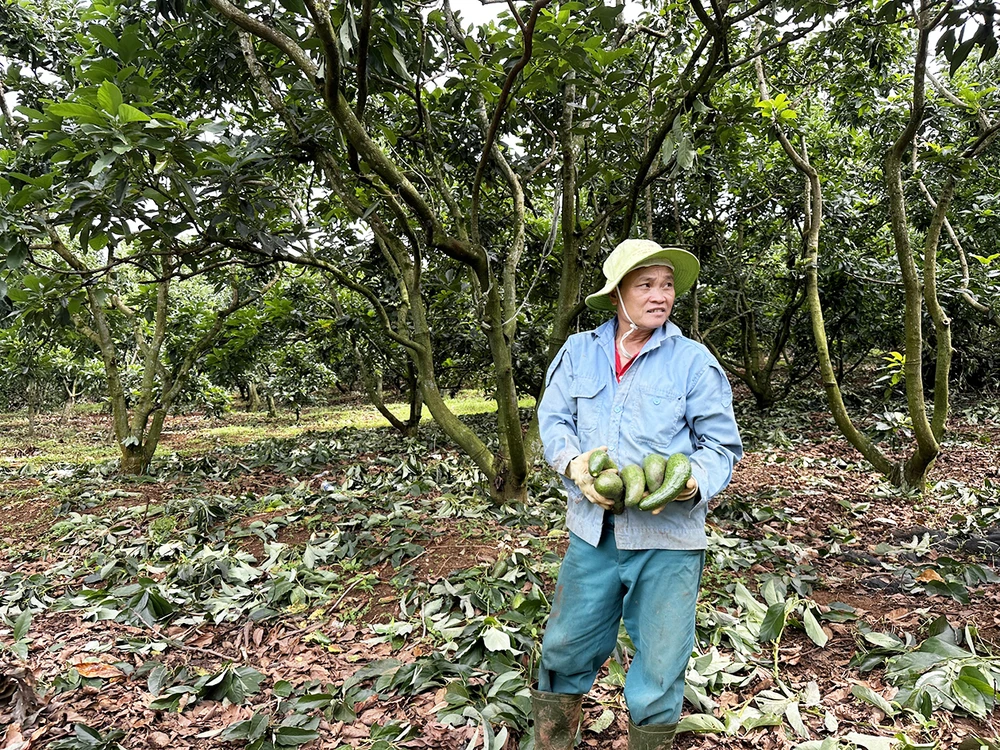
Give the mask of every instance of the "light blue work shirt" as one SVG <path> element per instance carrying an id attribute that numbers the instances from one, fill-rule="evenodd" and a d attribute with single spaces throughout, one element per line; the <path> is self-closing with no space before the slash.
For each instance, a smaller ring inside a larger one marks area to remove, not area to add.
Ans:
<path id="1" fill-rule="evenodd" d="M 705 346 L 685 337 L 671 321 L 654 331 L 619 383 L 615 375 L 615 318 L 596 329 L 570 336 L 551 364 L 546 375 L 546 387 L 537 412 L 546 461 L 562 476 L 573 457 L 604 445 L 620 469 L 631 463 L 641 464 L 644 457 L 654 452 L 666 457 L 679 451 L 689 455 L 701 495 L 687 501 L 668 504 L 658 515 L 631 507 L 614 519 L 614 531 L 617 548 L 630 550 L 651 549 L 699 550 L 708 546 L 704 526 L 709 501 L 730 483 L 734 464 L 743 456 L 742 445 L 733 411 L 731 386 L 721 367 Z M 604 509 L 586 500 L 574 482 L 563 477 L 570 497 L 567 513 L 567 528 L 594 547 L 600 543 Z"/>

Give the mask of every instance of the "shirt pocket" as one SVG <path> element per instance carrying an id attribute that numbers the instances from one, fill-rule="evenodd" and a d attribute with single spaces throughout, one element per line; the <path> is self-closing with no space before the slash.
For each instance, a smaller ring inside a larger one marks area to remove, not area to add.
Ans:
<path id="1" fill-rule="evenodd" d="M 575 401 L 577 413 L 577 428 L 578 436 L 591 435 L 597 432 L 601 424 L 606 421 L 604 398 L 605 383 L 595 380 L 577 378 L 573 384 L 570 395 Z"/>
<path id="2" fill-rule="evenodd" d="M 639 397 L 634 406 L 634 424 L 637 425 L 636 436 L 639 442 L 646 442 L 664 456 L 668 454 L 678 434 L 685 429 L 685 413 L 686 401 L 683 393 L 664 385 L 643 385 L 639 390 Z"/>

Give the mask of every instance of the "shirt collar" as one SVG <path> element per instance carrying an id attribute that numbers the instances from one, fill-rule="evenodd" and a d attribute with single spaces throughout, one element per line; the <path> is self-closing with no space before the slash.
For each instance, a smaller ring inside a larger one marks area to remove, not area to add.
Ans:
<path id="1" fill-rule="evenodd" d="M 615 337 L 617 326 L 617 318 L 612 318 L 589 333 L 596 339 L 598 344 L 606 353 L 613 373 L 615 368 Z M 644 347 L 645 352 L 659 347 L 667 338 L 682 335 L 681 329 L 669 320 L 664 325 L 654 331 Z"/>
<path id="2" fill-rule="evenodd" d="M 648 348 L 654 348 L 660 346 L 664 339 L 670 337 L 683 335 L 681 331 L 677 325 L 668 320 L 665 324 L 653 332 L 650 339 L 647 343 Z M 617 318 L 612 318 L 590 332 L 598 339 L 600 344 L 609 346 L 613 351 L 613 344 L 617 326 Z"/>

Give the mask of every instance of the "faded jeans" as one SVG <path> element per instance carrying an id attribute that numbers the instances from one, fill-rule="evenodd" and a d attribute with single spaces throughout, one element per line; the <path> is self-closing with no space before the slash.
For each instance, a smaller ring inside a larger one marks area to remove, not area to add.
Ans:
<path id="1" fill-rule="evenodd" d="M 704 550 L 617 550 L 612 525 L 606 521 L 598 547 L 594 548 L 573 533 L 560 570 L 551 612 L 543 639 L 539 690 L 567 694 L 586 694 L 591 688 L 601 667 L 615 649 L 621 619 L 636 649 L 626 679 L 624 694 L 633 723 L 640 725 L 672 724 L 679 720 L 683 700 L 685 671 L 694 646 L 696 601 L 705 559 Z"/>

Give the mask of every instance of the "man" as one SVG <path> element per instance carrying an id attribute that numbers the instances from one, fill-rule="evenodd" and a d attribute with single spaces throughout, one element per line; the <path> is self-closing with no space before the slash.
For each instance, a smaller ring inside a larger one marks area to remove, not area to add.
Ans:
<path id="1" fill-rule="evenodd" d="M 600 669 L 615 647 L 621 619 L 636 648 L 623 691 L 630 713 L 629 750 L 670 750 L 681 710 L 686 667 L 694 646 L 696 602 L 707 542 L 704 527 L 708 502 L 730 483 L 733 466 L 742 456 L 742 445 L 733 413 L 732 392 L 722 368 L 703 345 L 686 338 L 669 319 L 675 299 L 689 290 L 697 278 L 700 263 L 691 253 L 644 240 L 627 240 L 614 249 L 603 266 L 607 284 L 585 301 L 590 308 L 615 312 L 615 317 L 594 330 L 571 336 L 550 365 L 538 414 L 546 460 L 564 477 L 570 498 L 566 517 L 571 539 L 562 564 L 543 643 L 537 690 L 532 690 L 536 750 L 570 750 L 579 724 L 583 695 L 589 691 Z M 680 451 L 690 457 L 693 476 L 677 499 L 653 514 L 631 507 L 617 517 L 610 512 L 611 501 L 597 493 L 587 467 L 590 454 L 605 447 L 620 469 L 654 452 L 664 457 Z"/>

